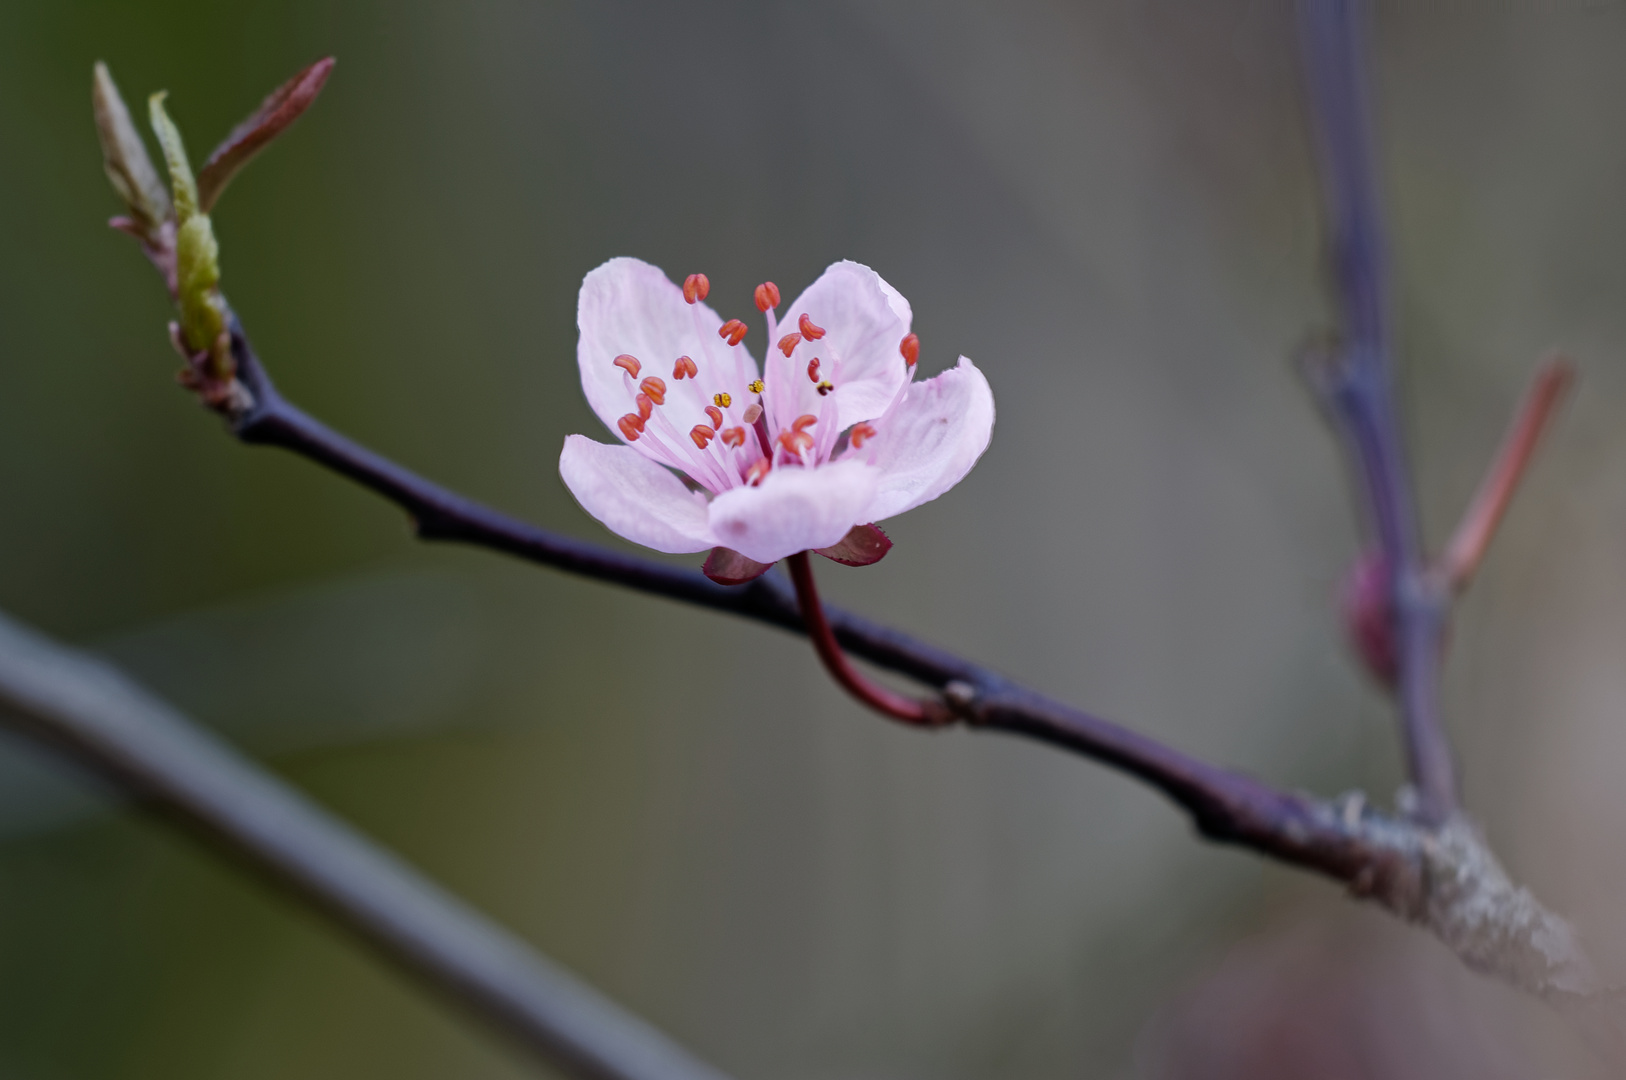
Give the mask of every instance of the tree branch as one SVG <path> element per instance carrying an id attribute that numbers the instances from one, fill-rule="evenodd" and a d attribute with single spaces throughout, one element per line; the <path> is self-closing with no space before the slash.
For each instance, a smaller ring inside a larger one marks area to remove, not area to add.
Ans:
<path id="1" fill-rule="evenodd" d="M 106 663 L 58 645 L 0 615 L 0 721 L 67 755 L 212 838 L 390 961 L 513 1038 L 542 1061 L 589 1080 L 725 1080 L 719 1073 L 537 953 L 527 945 L 197 726 Z"/>
<path id="2" fill-rule="evenodd" d="M 1358 0 L 1299 0 L 1301 39 L 1306 79 L 1320 150 L 1330 253 L 1345 334 L 1336 354 L 1318 375 L 1318 386 L 1348 443 L 1385 578 L 1403 738 L 1420 820 L 1438 827 L 1459 810 L 1453 760 L 1440 715 L 1438 686 L 1443 634 L 1449 606 L 1449 584 L 1429 566 L 1423 548 L 1392 385 L 1390 311 L 1385 246 L 1368 110 L 1365 55 L 1366 9 Z"/>

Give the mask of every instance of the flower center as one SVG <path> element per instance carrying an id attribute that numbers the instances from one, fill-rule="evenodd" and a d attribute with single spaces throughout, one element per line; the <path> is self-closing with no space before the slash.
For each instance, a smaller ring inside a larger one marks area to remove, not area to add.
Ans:
<path id="1" fill-rule="evenodd" d="M 644 374 L 644 363 L 630 354 L 620 354 L 611 362 L 621 370 L 632 410 L 616 423 L 622 437 L 713 495 L 741 486 L 756 486 L 774 467 L 816 467 L 862 448 L 886 419 L 854 424 L 844 441 L 834 391 L 841 383 L 842 359 L 837 350 L 816 344 L 828 334 L 806 311 L 798 314 L 796 330 L 779 337 L 765 362 L 762 379 L 751 377 L 752 363 L 742 344 L 749 327 L 733 317 L 711 331 L 702 324 L 698 303 L 710 294 L 707 276 L 695 273 L 686 279 L 681 290 L 692 314 L 700 355 L 676 357 L 670 375 L 674 384 L 688 380 L 694 392 L 671 388 L 659 374 Z M 771 281 L 754 289 L 755 304 L 767 321 L 770 342 L 777 336 L 780 292 Z M 898 346 L 912 380 L 918 355 L 918 337 L 909 333 Z M 817 412 L 803 411 L 804 377 L 818 396 Z"/>

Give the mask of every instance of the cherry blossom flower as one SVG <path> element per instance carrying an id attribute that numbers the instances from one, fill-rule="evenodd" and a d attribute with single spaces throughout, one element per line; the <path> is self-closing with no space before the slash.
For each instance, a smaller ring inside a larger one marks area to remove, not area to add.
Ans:
<path id="1" fill-rule="evenodd" d="M 915 381 L 919 347 L 908 302 L 873 270 L 851 261 L 832 264 L 787 310 L 787 326 L 778 324 L 779 290 L 770 282 L 756 287 L 756 306 L 766 321 L 770 346 L 763 369 L 743 344 L 747 324 L 719 317 L 705 302 L 710 286 L 704 275 L 691 275 L 680 288 L 652 264 L 619 257 L 588 273 L 580 290 L 578 364 L 587 402 L 621 443 L 611 446 L 577 434 L 567 437 L 559 464 L 564 482 L 585 510 L 615 534 L 669 554 L 715 549 L 705 568 L 709 576 L 730 584 L 751 579 L 781 558 L 809 549 L 854 566 L 878 560 L 891 544 L 874 524 L 941 496 L 967 474 L 989 443 L 994 415 L 992 394 L 982 374 L 968 359 L 930 379 Z"/>

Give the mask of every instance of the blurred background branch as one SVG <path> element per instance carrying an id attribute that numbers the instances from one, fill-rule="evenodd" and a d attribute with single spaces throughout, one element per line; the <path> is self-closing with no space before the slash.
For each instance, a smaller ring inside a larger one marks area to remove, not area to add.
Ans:
<path id="1" fill-rule="evenodd" d="M 0 720 L 120 785 L 172 821 L 202 833 L 247 867 L 281 886 L 392 963 L 511 1037 L 542 1061 L 589 1080 L 723 1080 L 723 1076 L 590 988 L 263 769 L 244 758 L 101 661 L 50 641 L 0 615 Z"/>

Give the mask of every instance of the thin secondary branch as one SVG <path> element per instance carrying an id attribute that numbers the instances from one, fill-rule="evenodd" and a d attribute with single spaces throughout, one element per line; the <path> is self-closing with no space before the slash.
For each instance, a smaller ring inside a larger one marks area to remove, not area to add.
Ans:
<path id="1" fill-rule="evenodd" d="M 1439 668 L 1450 594 L 1424 555 L 1410 476 L 1406 464 L 1391 374 L 1390 304 L 1380 198 L 1372 144 L 1365 57 L 1366 7 L 1357 0 L 1300 0 L 1300 29 L 1306 77 L 1320 150 L 1331 259 L 1342 313 L 1344 337 L 1337 360 L 1323 377 L 1329 406 L 1339 413 L 1389 584 L 1402 731 L 1421 821 L 1441 825 L 1459 808 L 1453 761 L 1440 713 Z"/>
<path id="2" fill-rule="evenodd" d="M 925 701 L 897 693 L 864 677 L 850 662 L 836 640 L 819 598 L 808 553 L 804 551 L 789 556 L 786 561 L 808 634 L 820 659 L 834 680 L 858 701 L 890 718 L 912 726 L 939 727 L 953 722 L 954 718 L 943 702 Z"/>
<path id="3" fill-rule="evenodd" d="M 1470 583 L 1559 403 L 1574 377 L 1574 369 L 1565 358 L 1553 356 L 1542 362 L 1483 481 L 1439 562 L 1452 587 L 1460 592 Z"/>
<path id="4" fill-rule="evenodd" d="M 244 758 L 105 663 L 61 646 L 0 615 L 0 722 L 40 740 L 216 840 L 395 964 L 508 1034 L 542 1061 L 588 1080 L 723 1080 L 723 1074 L 694 1058 L 649 1025 L 626 1012 L 252 762 Z"/>

